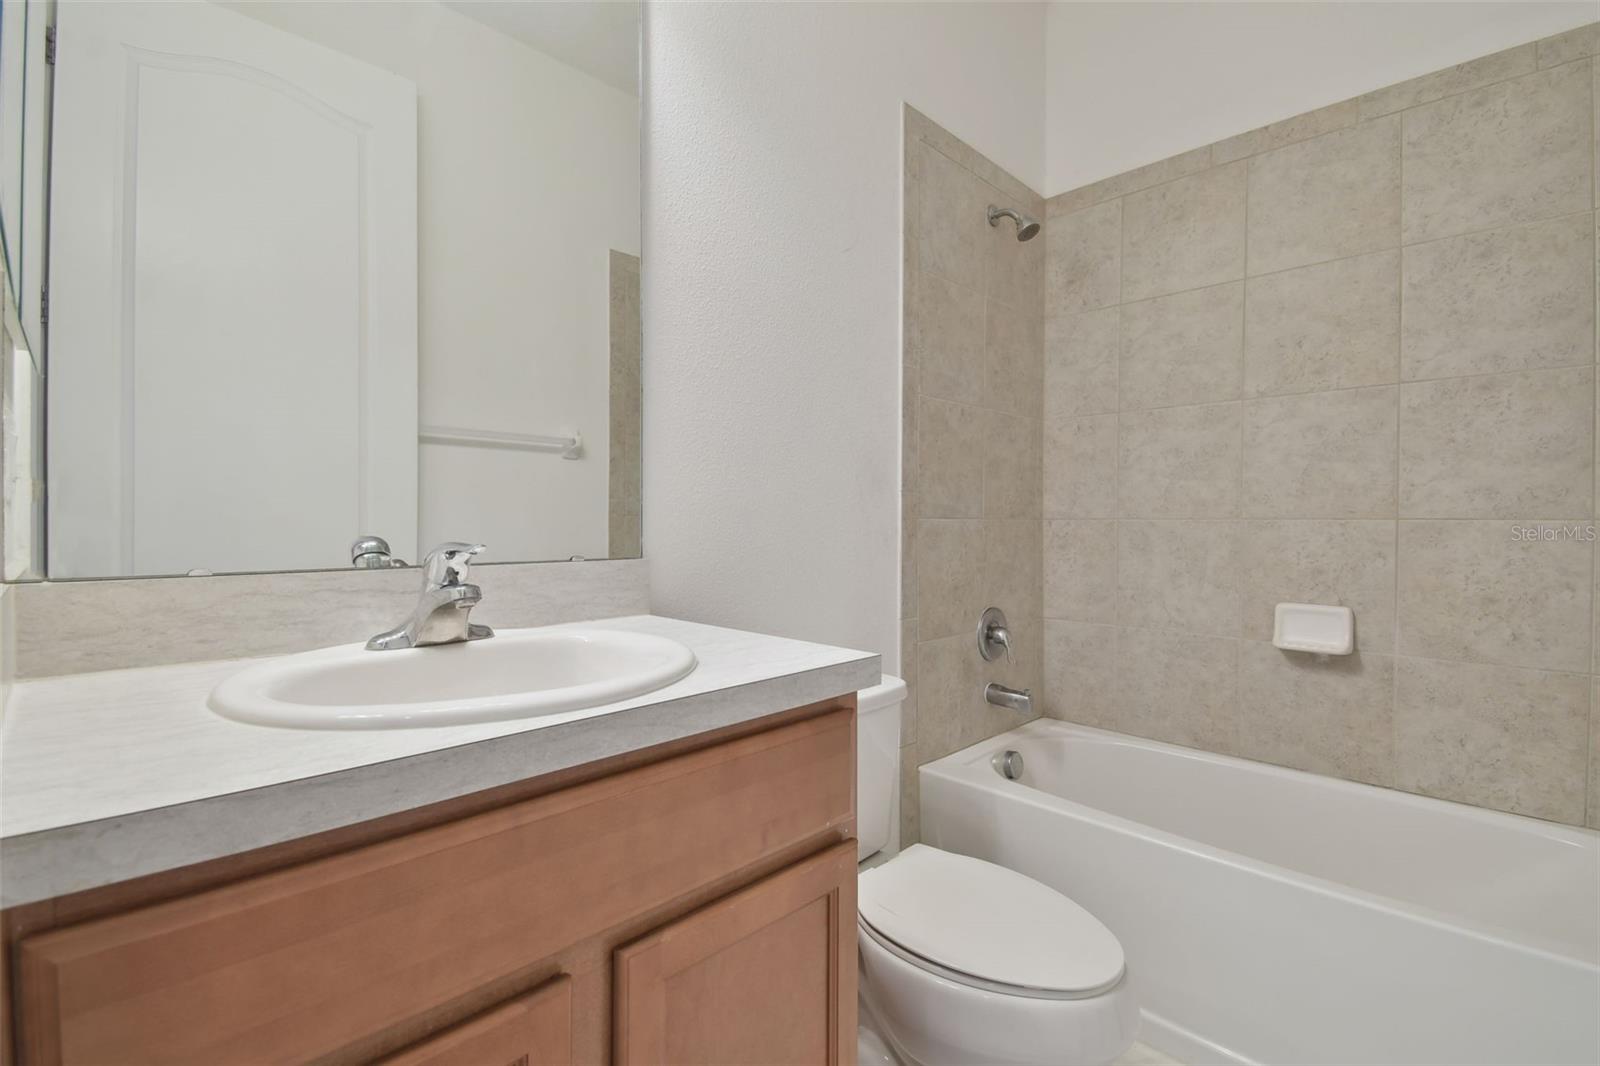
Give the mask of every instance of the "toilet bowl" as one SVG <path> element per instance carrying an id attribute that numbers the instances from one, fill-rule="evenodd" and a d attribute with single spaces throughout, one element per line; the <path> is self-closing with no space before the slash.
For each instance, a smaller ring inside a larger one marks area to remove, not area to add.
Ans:
<path id="1" fill-rule="evenodd" d="M 1062 1066 L 1104 1066 L 1126 1051 L 1137 1035 L 1139 1013 L 1120 942 L 1104 925 L 1068 897 L 1018 872 L 977 859 L 917 844 L 858 874 L 858 911 L 861 1018 L 860 1061 L 885 1066 L 889 1054 L 903 1066 Z M 904 683 L 887 677 L 882 685 L 862 692 L 858 700 L 858 822 L 862 859 L 887 848 L 891 841 L 898 788 L 899 703 L 904 699 Z"/>
<path id="2" fill-rule="evenodd" d="M 1134 1042 L 1139 1010 L 1127 974 L 1121 946 L 1107 928 L 1065 896 L 1036 881 L 997 865 L 918 844 L 858 878 L 858 934 L 863 998 L 871 1023 L 906 1066 L 1071 1064 L 1093 1066 L 1111 1062 Z"/>

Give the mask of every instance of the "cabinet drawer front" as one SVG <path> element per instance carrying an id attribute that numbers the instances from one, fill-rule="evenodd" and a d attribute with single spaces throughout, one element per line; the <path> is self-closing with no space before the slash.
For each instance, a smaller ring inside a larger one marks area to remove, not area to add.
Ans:
<path id="1" fill-rule="evenodd" d="M 21 1039 L 26 1064 L 193 1063 L 209 1066 L 308 1061 L 372 1040 L 392 1026 L 460 997 L 820 833 L 848 825 L 853 815 L 853 724 L 848 705 L 840 710 L 455 822 L 217 889 L 28 938 L 20 946 Z"/>
<path id="2" fill-rule="evenodd" d="M 505 1003 L 382 1061 L 378 1066 L 570 1066 L 572 1059 L 572 979 L 563 975 L 524 995 Z"/>

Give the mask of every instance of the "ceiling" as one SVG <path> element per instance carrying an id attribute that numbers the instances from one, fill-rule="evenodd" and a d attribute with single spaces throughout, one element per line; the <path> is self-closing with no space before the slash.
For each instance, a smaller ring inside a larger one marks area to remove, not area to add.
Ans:
<path id="1" fill-rule="evenodd" d="M 502 0 L 446 0 L 446 6 L 633 96 L 639 95 L 639 29 L 642 18 L 643 0 L 549 0 L 515 3 Z"/>

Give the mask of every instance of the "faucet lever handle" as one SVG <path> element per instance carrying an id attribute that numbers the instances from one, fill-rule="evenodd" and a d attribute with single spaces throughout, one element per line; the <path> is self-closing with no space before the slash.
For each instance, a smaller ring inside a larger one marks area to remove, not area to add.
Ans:
<path id="1" fill-rule="evenodd" d="M 993 661 L 1003 652 L 1008 663 L 1013 661 L 1011 635 L 1005 615 L 999 608 L 989 607 L 983 612 L 978 629 L 978 640 L 981 656 L 986 661 Z"/>
<path id="2" fill-rule="evenodd" d="M 447 542 L 436 547 L 428 553 L 423 564 L 425 587 L 450 587 L 465 583 L 472 557 L 484 550 L 487 545 L 462 542 Z"/>

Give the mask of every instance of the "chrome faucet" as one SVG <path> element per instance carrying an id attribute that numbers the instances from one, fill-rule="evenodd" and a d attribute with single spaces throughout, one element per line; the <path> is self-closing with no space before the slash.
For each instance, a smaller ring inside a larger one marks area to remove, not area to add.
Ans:
<path id="1" fill-rule="evenodd" d="M 400 626 L 372 637 L 366 644 L 366 650 L 380 651 L 456 643 L 488 638 L 494 635 L 490 627 L 469 622 L 470 610 L 482 600 L 481 588 L 465 581 L 472 557 L 483 550 L 486 545 L 450 542 L 439 546 L 428 554 L 423 564 L 424 582 L 418 603 L 409 619 Z"/>
<path id="2" fill-rule="evenodd" d="M 1033 711 L 1032 690 L 1018 690 L 996 682 L 990 682 L 986 686 L 984 695 L 986 702 L 992 705 L 1031 715 Z"/>
<path id="3" fill-rule="evenodd" d="M 365 535 L 352 542 L 350 549 L 352 567 L 362 569 L 379 569 L 406 566 L 405 562 L 393 556 L 387 541 L 375 535 Z"/>

